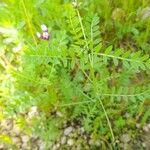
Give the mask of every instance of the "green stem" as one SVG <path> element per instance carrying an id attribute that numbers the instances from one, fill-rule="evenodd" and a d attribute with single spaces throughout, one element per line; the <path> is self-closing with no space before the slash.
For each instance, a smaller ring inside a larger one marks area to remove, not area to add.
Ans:
<path id="1" fill-rule="evenodd" d="M 85 32 L 84 27 L 83 25 L 81 16 L 78 9 L 76 9 L 77 14 L 79 19 L 80 24 L 83 35 L 86 45 L 86 46 L 88 50 L 88 44 Z M 77 0 L 75 0 L 75 3 L 78 3 Z"/>
<path id="2" fill-rule="evenodd" d="M 114 143 L 115 139 L 114 135 L 110 121 L 107 113 L 103 104 L 102 100 L 99 99 L 100 104 L 103 110 L 108 124 L 112 138 L 112 142 Z"/>
<path id="3" fill-rule="evenodd" d="M 30 31 L 34 42 L 37 47 L 37 42 L 35 38 L 31 24 L 29 18 L 26 7 L 25 8 L 25 4 L 24 0 L 20 1 L 22 2 L 22 4 L 25 16 L 26 16 L 26 20 Z"/>

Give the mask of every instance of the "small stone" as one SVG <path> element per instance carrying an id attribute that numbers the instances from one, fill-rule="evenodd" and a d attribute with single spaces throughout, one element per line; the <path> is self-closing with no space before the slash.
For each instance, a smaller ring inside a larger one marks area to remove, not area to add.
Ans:
<path id="1" fill-rule="evenodd" d="M 17 135 L 20 135 L 21 130 L 20 129 L 17 125 L 14 125 L 13 129 L 13 133 Z"/>
<path id="2" fill-rule="evenodd" d="M 0 150 L 3 150 L 4 148 L 4 144 L 0 144 Z"/>
<path id="3" fill-rule="evenodd" d="M 25 135 L 21 137 L 23 143 L 27 143 L 29 140 L 30 139 L 29 136 Z"/>
<path id="4" fill-rule="evenodd" d="M 59 117 L 63 117 L 63 114 L 60 112 L 56 112 L 57 116 Z"/>
<path id="5" fill-rule="evenodd" d="M 141 146 L 146 147 L 146 144 L 144 143 L 141 144 L 143 145 Z"/>
<path id="6" fill-rule="evenodd" d="M 150 123 L 147 125 L 150 130 Z"/>
<path id="7" fill-rule="evenodd" d="M 41 140 L 39 138 L 38 143 L 39 149 L 37 150 L 45 150 L 45 143 Z"/>
<path id="8" fill-rule="evenodd" d="M 3 120 L 1 123 L 2 128 L 6 129 L 7 130 L 11 130 L 13 127 L 13 121 L 10 119 L 6 120 Z"/>
<path id="9" fill-rule="evenodd" d="M 84 133 L 85 131 L 83 127 L 80 128 L 81 133 Z"/>
<path id="10" fill-rule="evenodd" d="M 120 143 L 120 141 L 118 140 L 116 140 L 115 143 Z"/>
<path id="11" fill-rule="evenodd" d="M 57 149 L 61 146 L 60 145 L 58 142 L 56 145 Z"/>
<path id="12" fill-rule="evenodd" d="M 57 150 L 57 149 L 56 145 L 53 145 L 52 150 Z"/>
<path id="13" fill-rule="evenodd" d="M 75 143 L 74 142 L 73 139 L 69 139 L 67 142 L 68 145 L 71 146 Z"/>
<path id="14" fill-rule="evenodd" d="M 120 140 L 124 143 L 128 143 L 131 139 L 130 135 L 128 134 L 124 134 L 122 135 Z"/>
<path id="15" fill-rule="evenodd" d="M 39 146 L 39 150 L 45 150 L 45 144 L 43 143 L 42 142 Z"/>
<path id="16" fill-rule="evenodd" d="M 66 137 L 64 135 L 61 139 L 61 144 L 65 144 L 66 142 Z"/>
<path id="17" fill-rule="evenodd" d="M 84 137 L 85 141 L 87 138 L 87 136 L 85 134 Z"/>
<path id="18" fill-rule="evenodd" d="M 143 129 L 145 132 L 148 132 L 149 130 L 148 126 L 144 126 Z"/>
<path id="19" fill-rule="evenodd" d="M 91 144 L 92 146 L 94 142 L 91 138 L 89 141 L 90 146 Z"/>
<path id="20" fill-rule="evenodd" d="M 21 139 L 18 137 L 13 137 L 12 140 L 14 144 L 18 147 L 19 146 L 21 146 L 22 142 L 21 144 Z"/>
<path id="21" fill-rule="evenodd" d="M 64 130 L 64 135 L 66 135 L 66 136 L 70 134 L 73 130 L 73 128 L 71 126 L 67 128 Z"/>
<path id="22" fill-rule="evenodd" d="M 30 150 L 30 148 L 27 143 L 23 143 L 21 146 L 23 150 Z"/>
<path id="23" fill-rule="evenodd" d="M 136 127 L 139 128 L 142 126 L 140 124 L 136 124 Z"/>

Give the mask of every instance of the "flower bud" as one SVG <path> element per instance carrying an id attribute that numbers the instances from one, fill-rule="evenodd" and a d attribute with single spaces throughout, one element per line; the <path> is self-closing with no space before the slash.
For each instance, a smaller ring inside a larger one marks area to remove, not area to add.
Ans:
<path id="1" fill-rule="evenodd" d="M 36 34 L 38 38 L 41 38 L 41 35 L 38 31 Z"/>

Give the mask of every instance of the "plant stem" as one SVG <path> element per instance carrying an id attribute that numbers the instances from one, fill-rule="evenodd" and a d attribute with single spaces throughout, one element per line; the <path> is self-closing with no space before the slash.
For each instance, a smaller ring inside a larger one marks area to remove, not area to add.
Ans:
<path id="1" fill-rule="evenodd" d="M 34 42 L 37 47 L 37 42 L 35 38 L 31 24 L 29 18 L 26 7 L 25 6 L 24 0 L 20 1 L 22 2 L 22 4 L 25 16 L 26 16 L 27 23 L 32 36 Z"/>
<path id="2" fill-rule="evenodd" d="M 83 25 L 81 16 L 78 9 L 76 9 L 76 10 L 79 20 L 82 31 L 83 35 L 86 45 L 86 46 L 88 50 L 88 44 L 85 32 L 84 27 Z M 78 4 L 77 0 L 75 0 L 75 3 Z"/>
<path id="3" fill-rule="evenodd" d="M 114 143 L 115 139 L 114 135 L 110 121 L 104 106 L 102 100 L 99 99 L 100 104 L 103 110 L 108 124 L 112 138 L 112 142 Z"/>

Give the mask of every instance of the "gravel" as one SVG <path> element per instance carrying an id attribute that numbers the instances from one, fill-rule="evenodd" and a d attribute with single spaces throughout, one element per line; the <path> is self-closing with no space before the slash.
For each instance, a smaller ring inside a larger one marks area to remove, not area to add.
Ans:
<path id="1" fill-rule="evenodd" d="M 68 136 L 73 130 L 73 127 L 69 126 L 71 127 L 66 128 L 64 131 L 64 135 Z"/>
<path id="2" fill-rule="evenodd" d="M 100 139 L 98 139 L 94 140 L 91 136 L 87 134 L 85 130 L 81 125 L 73 123 L 68 126 L 67 122 L 64 126 L 63 132 L 62 133 L 55 143 L 49 148 L 53 150 L 66 149 L 80 150 L 83 149 L 83 148 L 89 150 L 96 146 L 96 147 L 101 148 L 104 142 L 105 145 L 105 142 Z M 6 120 L 5 120 L 0 123 L 0 132 L 7 135 L 11 137 L 13 142 L 16 147 L 16 149 L 25 150 L 32 150 L 30 149 L 37 150 L 45 150 L 45 143 L 41 140 L 35 135 L 28 135 L 23 132 L 17 125 L 14 120 L 10 119 Z M 121 137 L 115 142 L 125 150 L 132 149 L 132 147 L 137 147 L 137 149 L 140 149 L 141 145 L 144 149 L 148 150 L 150 143 L 149 139 L 150 133 L 150 124 L 146 124 L 143 128 L 139 126 L 138 129 L 140 130 L 137 132 L 141 131 L 139 139 L 136 139 L 132 140 L 131 135 L 131 134 L 126 133 L 121 135 Z M 10 149 L 5 145 L 5 144 L 0 144 L 0 150 Z M 36 109 L 31 110 L 37 115 L 39 113 L 35 111 Z"/>
<path id="3" fill-rule="evenodd" d="M 122 135 L 120 140 L 124 143 L 127 143 L 131 141 L 131 136 L 128 134 L 124 134 Z"/>
<path id="4" fill-rule="evenodd" d="M 74 144 L 74 140 L 73 139 L 69 139 L 67 142 L 68 145 L 71 146 Z"/>
<path id="5" fill-rule="evenodd" d="M 64 135 L 61 139 L 61 143 L 62 145 L 66 143 L 67 139 Z"/>

